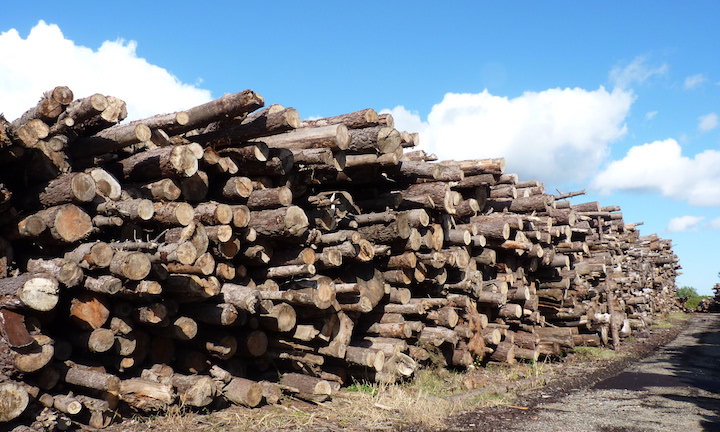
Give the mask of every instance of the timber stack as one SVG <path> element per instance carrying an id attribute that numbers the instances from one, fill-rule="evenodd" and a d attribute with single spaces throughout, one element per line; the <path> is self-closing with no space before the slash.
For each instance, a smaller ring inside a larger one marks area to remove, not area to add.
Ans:
<path id="1" fill-rule="evenodd" d="M 65 429 L 77 423 L 104 428 L 116 413 L 161 411 L 174 404 L 202 407 L 277 403 L 284 394 L 314 402 L 326 400 L 353 377 L 394 382 L 411 376 L 417 368 L 434 361 L 448 367 L 465 367 L 477 362 L 511 362 L 558 356 L 578 345 L 614 345 L 671 307 L 679 265 L 668 241 L 652 236 L 640 237 L 635 224 L 625 224 L 618 207 L 602 207 L 595 202 L 572 205 L 567 199 L 580 194 L 549 195 L 542 184 L 504 172 L 504 159 L 437 162 L 434 156 L 412 148 L 419 143 L 419 135 L 395 130 L 392 116 L 369 109 L 303 122 L 295 109 L 274 105 L 264 108 L 263 98 L 249 89 L 187 110 L 124 123 L 125 102 L 100 93 L 76 100 L 68 87 L 57 87 L 12 123 L 0 117 L 0 400 L 0 422 L 13 422 L 41 429 Z"/>

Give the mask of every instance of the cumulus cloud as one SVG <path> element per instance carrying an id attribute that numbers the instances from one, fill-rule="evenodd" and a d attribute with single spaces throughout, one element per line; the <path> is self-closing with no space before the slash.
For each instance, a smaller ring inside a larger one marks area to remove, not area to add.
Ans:
<path id="1" fill-rule="evenodd" d="M 720 155 L 720 151 L 706 150 L 692 157 L 682 155 L 682 148 L 674 138 L 663 140 L 632 147 L 622 159 L 611 162 L 592 182 L 592 186 L 601 192 L 609 193 L 615 190 L 658 192 L 667 197 L 685 201 L 692 205 L 703 206 L 720 206 Z"/>
<path id="2" fill-rule="evenodd" d="M 690 216 L 682 216 L 680 217 L 672 218 L 669 222 L 666 228 L 667 232 L 678 232 L 699 231 L 699 223 L 705 219 L 704 217 Z"/>
<path id="3" fill-rule="evenodd" d="M 645 118 L 648 122 L 649 121 L 656 117 L 658 113 L 658 111 L 650 111 L 645 114 Z"/>
<path id="4" fill-rule="evenodd" d="M 706 132 L 716 128 L 719 123 L 719 119 L 717 114 L 713 112 L 699 117 L 698 128 L 701 132 Z"/>
<path id="5" fill-rule="evenodd" d="M 697 74 L 686 77 L 684 81 L 684 88 L 689 90 L 690 89 L 694 89 L 702 84 L 707 81 L 707 77 L 703 74 Z"/>
<path id="6" fill-rule="evenodd" d="M 441 159 L 462 159 L 506 157 L 508 172 L 515 172 L 524 178 L 556 182 L 581 180 L 591 176 L 608 153 L 608 144 L 626 134 L 625 120 L 633 100 L 632 93 L 618 89 L 609 91 L 602 87 L 594 91 L 577 88 L 551 89 L 539 92 L 527 92 L 515 98 L 497 96 L 485 91 L 474 94 L 447 93 L 439 104 L 434 105 L 425 122 L 418 114 L 400 106 L 388 111 L 394 115 L 397 129 L 421 132 L 422 147 L 437 154 Z"/>
<path id="7" fill-rule="evenodd" d="M 106 41 L 96 50 L 76 44 L 65 37 L 58 26 L 39 21 L 24 39 L 15 28 L 0 33 L 0 44 L 3 54 L 0 58 L 0 109 L 8 119 L 14 119 L 35 104 L 43 92 L 58 85 L 66 85 L 73 90 L 75 97 L 81 97 L 96 93 L 108 94 L 121 98 L 127 103 L 129 118 L 141 118 L 155 114 L 185 109 L 212 99 L 209 91 L 182 82 L 165 69 L 138 57 L 136 50 L 137 44 L 133 41 Z"/>
<path id="8" fill-rule="evenodd" d="M 668 72 L 669 68 L 668 64 L 663 64 L 655 66 L 649 65 L 645 56 L 638 56 L 631 62 L 624 66 L 617 66 L 610 71 L 610 82 L 616 87 L 622 89 L 628 89 L 637 84 L 642 84 L 654 76 L 659 76 L 664 75 Z"/>

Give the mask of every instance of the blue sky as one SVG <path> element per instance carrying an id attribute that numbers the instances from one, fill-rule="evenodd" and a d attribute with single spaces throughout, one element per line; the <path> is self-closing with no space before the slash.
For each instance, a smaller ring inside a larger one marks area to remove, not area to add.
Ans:
<path id="1" fill-rule="evenodd" d="M 361 5 L 341 2 L 206 2 L 123 2 L 112 7 L 97 7 L 98 2 L 67 2 L 4 5 L 0 25 L 0 53 L 13 44 L 16 56 L 0 61 L 0 109 L 9 114 L 11 103 L 29 108 L 44 89 L 83 71 L 84 80 L 71 88 L 120 95 L 140 114 L 181 109 L 181 105 L 252 87 L 268 102 L 296 107 L 303 117 L 330 115 L 367 107 L 392 110 L 401 126 L 422 128 L 424 144 L 442 156 L 472 158 L 504 153 L 514 171 L 546 181 L 549 190 L 591 189 L 586 199 L 622 207 L 627 222 L 645 221 L 642 231 L 672 238 L 685 271 L 678 281 L 708 294 L 720 268 L 720 172 L 720 138 L 717 115 L 720 111 L 719 3 L 708 1 L 677 3 L 658 1 L 614 2 L 450 2 L 366 2 Z M 47 31 L 45 38 L 60 44 L 39 43 L 30 48 L 22 43 L 40 20 L 57 26 L 62 35 Z M 121 60 L 100 75 L 91 75 L 114 56 Z M 14 28 L 20 39 L 9 37 Z"/>

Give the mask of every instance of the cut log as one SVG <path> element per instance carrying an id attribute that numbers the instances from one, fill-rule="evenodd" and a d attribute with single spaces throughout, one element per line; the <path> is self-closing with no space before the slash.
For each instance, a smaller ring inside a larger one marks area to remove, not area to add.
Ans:
<path id="1" fill-rule="evenodd" d="M 48 311 L 53 309 L 57 305 L 59 298 L 59 288 L 58 281 L 53 277 L 48 274 L 31 274 L 27 273 L 22 275 L 14 277 L 0 279 L 0 301 L 2 306 L 12 308 L 26 308 L 39 311 Z"/>
<path id="2" fill-rule="evenodd" d="M 294 149 L 330 148 L 337 150 L 346 150 L 350 143 L 351 138 L 347 127 L 342 124 L 336 124 L 327 126 L 319 127 L 296 129 L 289 132 L 261 138 L 252 141 L 262 142 L 271 147 L 277 148 Z"/>
<path id="3" fill-rule="evenodd" d="M 234 377 L 222 390 L 223 396 L 233 403 L 250 407 L 255 407 L 259 405 L 262 400 L 263 394 L 262 386 L 258 383 L 244 378 Z"/>

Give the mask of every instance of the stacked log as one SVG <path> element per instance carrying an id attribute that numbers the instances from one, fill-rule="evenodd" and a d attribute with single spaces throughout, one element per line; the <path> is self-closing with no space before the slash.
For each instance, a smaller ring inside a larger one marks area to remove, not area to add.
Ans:
<path id="1" fill-rule="evenodd" d="M 566 199 L 578 194 L 549 195 L 541 183 L 504 173 L 504 159 L 439 162 L 421 150 L 408 150 L 419 143 L 419 135 L 395 130 L 392 117 L 370 109 L 303 122 L 294 109 L 275 105 L 262 109 L 264 99 L 248 89 L 187 110 L 121 124 L 127 112 L 121 100 L 98 94 L 73 101 L 71 90 L 60 86 L 44 95 L 39 104 L 11 123 L 0 117 L 0 324 L 4 352 L 0 360 L 0 392 L 14 402 L 0 409 L 0 422 L 16 419 L 39 429 L 61 429 L 73 421 L 104 428 L 114 413 L 162 411 L 174 403 L 202 407 L 233 403 L 250 407 L 277 402 L 283 392 L 311 402 L 322 402 L 355 376 L 391 382 L 412 376 L 418 367 L 430 363 L 462 368 L 475 363 L 529 361 L 560 354 L 576 345 L 615 343 L 671 307 L 677 263 L 669 242 L 653 236 L 640 237 L 634 225 L 624 223 L 618 208 L 602 208 L 596 203 L 571 205 Z"/>

